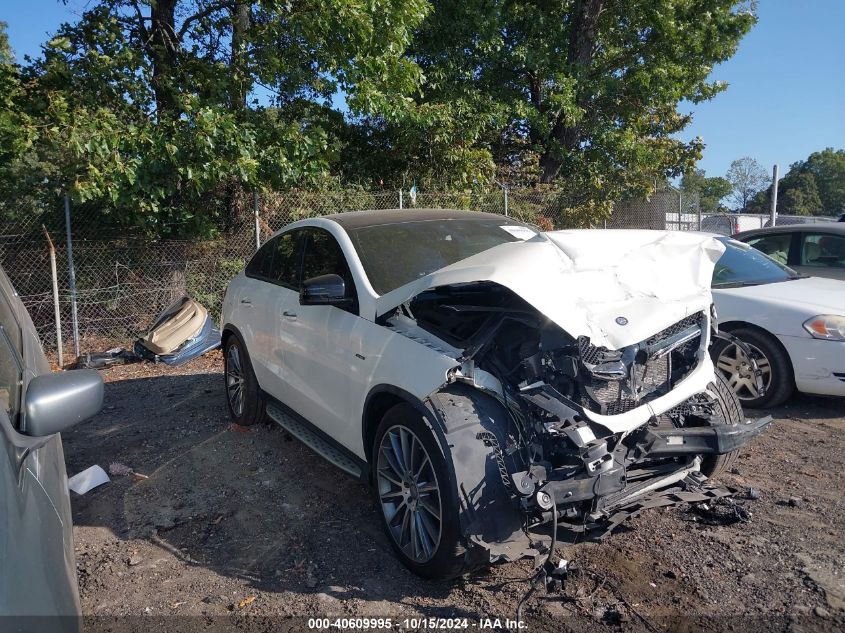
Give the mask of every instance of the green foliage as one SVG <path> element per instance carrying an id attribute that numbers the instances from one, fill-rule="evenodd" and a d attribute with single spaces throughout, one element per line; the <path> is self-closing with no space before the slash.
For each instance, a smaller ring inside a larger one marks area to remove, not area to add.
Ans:
<path id="1" fill-rule="evenodd" d="M 554 186 L 564 210 L 549 220 L 561 225 L 586 225 L 599 221 L 622 196 L 648 195 L 655 183 L 689 170 L 701 154 L 702 141 L 683 142 L 675 138 L 691 119 L 677 110 L 679 102 L 708 100 L 726 87 L 708 79 L 712 66 L 732 56 L 740 39 L 754 25 L 753 3 L 734 0 L 567 0 L 529 3 L 504 0 L 225 0 L 101 0 L 89 2 L 79 21 L 61 26 L 35 59 L 16 66 L 0 27 L 0 211 L 5 217 L 56 213 L 63 193 L 98 213 L 95 227 L 167 237 L 212 236 L 245 221 L 236 203 L 245 190 L 329 189 L 333 186 L 451 188 L 467 193 L 489 189 L 498 178 L 516 186 Z M 338 94 L 345 98 L 349 111 L 340 114 L 331 104 Z"/>
<path id="2" fill-rule="evenodd" d="M 726 209 L 721 201 L 731 194 L 733 187 L 727 179 L 722 177 L 707 177 L 703 169 L 694 169 L 684 174 L 681 183 L 681 187 L 684 194 L 698 196 L 700 208 L 703 213 L 715 213 L 724 212 Z"/>
<path id="3" fill-rule="evenodd" d="M 713 97 L 726 86 L 707 80 L 713 65 L 729 58 L 756 19 L 744 4 L 728 0 L 656 0 L 651 2 L 590 0 L 526 3 L 503 0 L 437 0 L 410 50 L 427 80 L 417 96 L 421 104 L 467 104 L 485 127 L 477 131 L 460 123 L 444 144 L 460 152 L 469 144 L 483 155 L 476 156 L 476 164 L 492 160 L 505 178 L 515 175 L 530 182 L 555 183 L 571 197 L 573 207 L 601 213 L 613 199 L 649 193 L 656 182 L 690 169 L 704 146 L 698 139 L 685 144 L 674 136 L 689 123 L 689 117 L 676 111 L 680 100 L 699 102 Z M 411 165 L 418 155 L 415 151 L 403 161 Z"/>
<path id="4" fill-rule="evenodd" d="M 222 292 L 227 286 L 230 280 L 242 271 L 246 263 L 243 258 L 226 258 L 216 260 L 214 268 L 207 266 L 207 260 L 200 266 L 194 266 L 189 262 L 186 278 L 186 288 L 189 296 L 204 306 L 215 321 L 219 322 L 223 299 Z M 213 253 L 208 255 L 213 257 Z"/>
<path id="5" fill-rule="evenodd" d="M 781 203 L 781 194 L 794 209 L 801 209 L 802 214 L 836 216 L 845 212 L 845 150 L 828 148 L 822 151 L 813 153 L 805 160 L 794 163 L 779 185 L 779 208 Z"/>
<path id="6" fill-rule="evenodd" d="M 812 153 L 807 159 L 793 163 L 784 177 L 779 181 L 778 204 L 778 213 L 790 215 L 819 215 L 836 217 L 845 212 L 845 150 L 828 148 L 822 151 Z M 756 194 L 751 206 L 758 212 L 769 213 L 771 202 L 771 187 Z"/>
<path id="7" fill-rule="evenodd" d="M 235 222 L 233 201 L 243 189 L 312 187 L 328 177 L 332 151 L 328 139 L 346 124 L 331 115 L 326 103 L 337 89 L 344 90 L 354 113 L 394 117 L 407 108 L 404 96 L 420 80 L 417 66 L 401 55 L 428 7 L 426 1 L 352 0 L 277 2 L 161 0 L 154 5 L 153 19 L 136 11 L 138 4 L 129 0 L 100 0 L 74 24 L 64 24 L 43 48 L 43 56 L 22 69 L 4 62 L 0 68 L 0 150 L 5 166 L 0 188 L 8 200 L 22 201 L 35 189 L 41 193 L 28 203 L 30 213 L 57 205 L 59 195 L 69 191 L 75 203 L 102 210 L 98 226 L 141 231 L 160 237 L 209 236 Z M 269 105 L 246 104 L 246 97 L 259 83 L 277 94 Z"/>

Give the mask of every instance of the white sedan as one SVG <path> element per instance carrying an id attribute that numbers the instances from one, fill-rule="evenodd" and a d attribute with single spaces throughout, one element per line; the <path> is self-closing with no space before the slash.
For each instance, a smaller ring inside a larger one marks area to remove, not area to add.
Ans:
<path id="1" fill-rule="evenodd" d="M 761 371 L 765 393 L 761 396 L 747 356 L 738 346 L 720 341 L 711 348 L 714 361 L 744 405 L 753 408 L 774 406 L 783 402 L 796 390 L 811 394 L 845 396 L 845 282 L 817 277 L 806 277 L 776 262 L 748 245 L 726 238 L 721 238 L 727 249 L 715 266 L 712 288 L 720 329 L 731 333 L 749 346 Z"/>

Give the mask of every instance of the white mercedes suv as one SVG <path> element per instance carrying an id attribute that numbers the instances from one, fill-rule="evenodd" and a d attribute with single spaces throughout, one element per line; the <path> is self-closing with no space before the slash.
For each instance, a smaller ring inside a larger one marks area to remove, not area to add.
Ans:
<path id="1" fill-rule="evenodd" d="M 334 464 L 371 485 L 389 538 L 400 559 L 414 572 L 429 577 L 451 577 L 483 564 L 549 551 L 528 533 L 542 524 L 596 525 L 650 492 L 692 476 L 714 476 L 733 463 L 738 449 L 769 422 L 746 422 L 735 395 L 715 373 L 707 352 L 712 336 L 710 277 L 724 246 L 702 235 L 648 231 L 565 231 L 546 234 L 503 216 L 467 211 L 393 210 L 354 212 L 297 221 L 271 236 L 226 290 L 222 318 L 227 403 L 232 418 L 242 426 L 270 418 Z"/>

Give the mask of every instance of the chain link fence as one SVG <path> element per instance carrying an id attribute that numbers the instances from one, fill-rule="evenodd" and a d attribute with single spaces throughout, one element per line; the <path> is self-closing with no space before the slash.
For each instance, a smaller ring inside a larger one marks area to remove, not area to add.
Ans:
<path id="1" fill-rule="evenodd" d="M 102 215 L 89 209 L 69 209 L 69 231 L 63 204 L 23 218 L 0 208 L 0 262 L 29 311 L 45 349 L 57 351 L 60 337 L 66 366 L 75 359 L 74 330 L 78 331 L 81 351 L 98 351 L 114 346 L 124 346 L 148 328 L 162 310 L 185 292 L 208 308 L 213 317 L 218 318 L 226 283 L 243 268 L 260 243 L 279 228 L 299 219 L 355 210 L 411 208 L 452 208 L 499 213 L 534 224 L 546 231 L 555 228 L 584 228 L 590 225 L 581 217 L 570 214 L 565 197 L 556 190 L 498 190 L 470 192 L 365 191 L 354 189 L 336 191 L 247 194 L 234 201 L 227 225 L 214 239 L 192 240 L 154 239 L 109 227 Z M 728 234 L 738 229 L 736 213 L 716 216 L 701 214 L 697 199 L 687 199 L 675 189 L 656 191 L 648 200 L 619 201 L 608 218 L 591 228 L 623 228 L 714 231 Z M 54 295 L 48 236 L 55 246 L 57 301 Z M 71 283 L 68 236 L 71 240 L 75 286 Z M 57 329 L 56 304 L 59 316 Z"/>

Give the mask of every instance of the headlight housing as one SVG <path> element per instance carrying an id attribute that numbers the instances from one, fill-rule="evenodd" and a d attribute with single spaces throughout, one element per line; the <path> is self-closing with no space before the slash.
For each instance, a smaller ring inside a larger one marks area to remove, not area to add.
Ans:
<path id="1" fill-rule="evenodd" d="M 803 323 L 803 327 L 813 338 L 825 340 L 841 341 L 845 341 L 845 316 L 839 315 L 819 315 L 811 318 Z"/>

